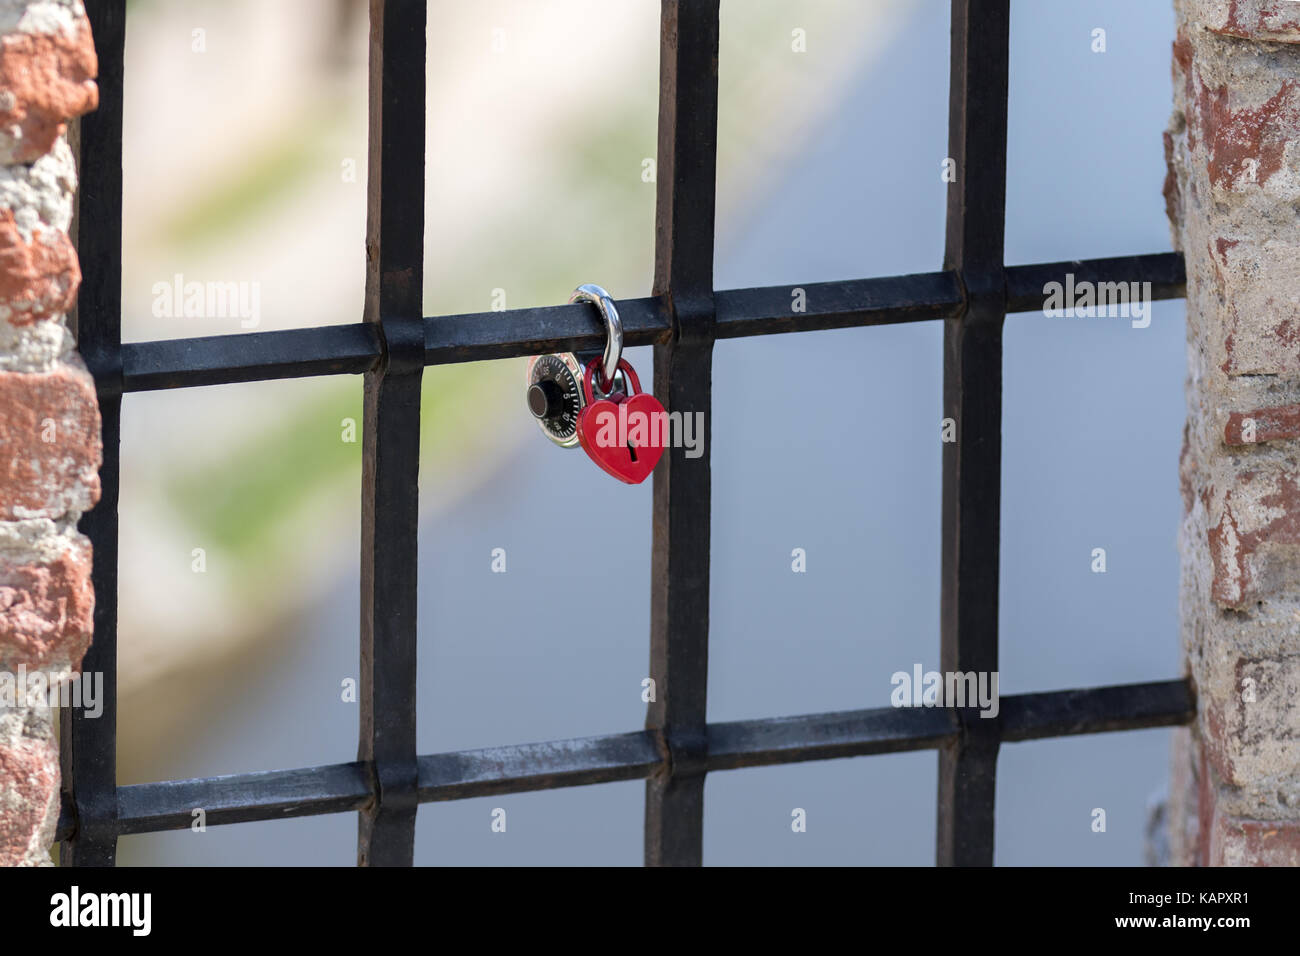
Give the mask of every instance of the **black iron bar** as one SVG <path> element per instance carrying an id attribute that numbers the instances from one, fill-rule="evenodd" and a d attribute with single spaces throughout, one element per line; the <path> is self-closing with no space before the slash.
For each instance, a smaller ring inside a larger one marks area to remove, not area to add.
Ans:
<path id="1" fill-rule="evenodd" d="M 99 108 L 79 120 L 72 137 L 76 148 L 80 188 L 77 198 L 76 237 L 83 276 L 72 322 L 83 358 L 96 381 L 102 424 L 103 461 L 100 470 L 101 495 L 98 504 L 81 518 L 78 529 L 90 539 L 93 548 L 92 579 L 95 601 L 92 642 L 81 663 L 82 673 L 103 674 L 102 713 L 91 719 L 79 707 L 64 711 L 60 725 L 60 759 L 63 790 L 76 809 L 78 829 L 60 851 L 61 866 L 114 866 L 116 858 L 117 831 L 116 746 L 117 708 L 118 512 L 120 481 L 120 430 L 122 395 L 121 336 L 121 284 L 123 69 L 126 0 L 103 0 L 88 6 L 88 15 L 99 55 Z"/>
<path id="2" fill-rule="evenodd" d="M 1006 280 L 1003 268 L 1009 33 L 1009 0 L 952 0 L 949 151 L 955 161 L 956 181 L 949 184 L 945 268 L 958 272 L 965 290 L 966 310 L 961 317 L 946 321 L 944 348 L 944 416 L 956 423 L 956 441 L 943 443 L 941 590 L 941 671 L 995 673 L 998 669 L 998 615 L 1002 354 L 1002 337 L 1006 306 Z M 962 732 L 939 750 L 936 859 L 939 865 L 993 865 L 997 753 L 1000 741 L 999 719 L 983 720 L 972 707 L 955 710 Z"/>
<path id="3" fill-rule="evenodd" d="M 708 659 L 711 484 L 711 367 L 716 325 L 713 278 L 719 18 L 719 0 L 662 0 L 654 294 L 661 296 L 671 321 L 671 338 L 654 350 L 654 393 L 671 411 L 700 415 L 704 423 L 703 454 L 689 459 L 684 448 L 668 447 L 654 474 L 650 646 L 650 677 L 655 683 L 655 695 L 647 707 L 646 725 L 669 760 L 646 784 L 644 859 L 651 866 L 701 865 L 702 860 L 705 738 Z"/>
<path id="4" fill-rule="evenodd" d="M 375 366 L 383 353 L 377 331 L 367 323 L 123 344 L 123 388 L 131 392 L 336 374 L 361 374 Z M 720 339 L 957 318 L 965 306 L 959 278 L 954 271 L 914 275 L 715 291 L 716 337 Z M 425 365 L 432 365 L 520 357 L 555 351 L 599 350 L 605 334 L 588 305 L 560 305 L 425 318 Z M 1007 312 L 1041 311 L 1045 282 L 1062 281 L 1067 271 L 1093 282 L 1152 282 L 1152 299 L 1173 299 L 1185 296 L 1183 256 L 1175 253 L 1017 266 L 1007 268 Z M 662 297 L 618 300 L 627 347 L 663 344 L 672 326 Z M 804 288 L 808 311 L 794 314 L 790 309 L 793 288 Z"/>
<path id="5" fill-rule="evenodd" d="M 416 621 L 418 574 L 418 477 L 424 334 L 421 316 L 423 284 L 426 0 L 370 0 L 370 111 L 365 319 L 379 330 L 385 358 L 365 374 L 361 551 L 360 734 L 358 760 L 369 764 L 374 778 L 374 800 L 359 816 L 358 865 L 412 865 L 417 808 L 416 717 Z"/>
<path id="6" fill-rule="evenodd" d="M 363 374 L 376 366 L 382 354 L 379 331 L 372 322 L 344 325 L 123 344 L 123 376 L 126 391 L 131 392 L 341 374 Z"/>
<path id="7" fill-rule="evenodd" d="M 1044 309 L 1046 284 L 1053 282 L 1063 283 L 1067 274 L 1073 274 L 1076 283 L 1087 281 L 1100 285 L 1108 283 L 1150 283 L 1151 300 L 1179 299 L 1185 297 L 1186 283 L 1182 253 L 1161 253 L 1031 265 L 1006 267 L 1006 313 L 1038 312 Z"/>
<path id="8" fill-rule="evenodd" d="M 242 774 L 204 779 L 130 785 L 120 788 L 122 834 L 189 828 L 192 807 L 205 806 L 209 825 L 353 811 L 370 801 L 372 782 L 362 762 L 321 767 Z M 629 733 L 431 755 L 419 757 L 419 800 L 423 803 L 641 779 L 661 771 L 665 761 L 651 729 Z M 941 708 L 889 708 L 718 723 L 707 726 L 707 770 L 716 771 L 929 749 L 941 747 L 958 733 L 950 712 Z M 1005 741 L 1016 741 L 1181 725 L 1191 721 L 1196 709 L 1188 681 L 1179 680 L 1005 696 L 1000 701 Z M 64 840 L 74 829 L 73 807 L 67 804 L 57 837 Z"/>
<path id="9" fill-rule="evenodd" d="M 192 808 L 203 807 L 205 825 L 231 824 L 363 810 L 374 801 L 374 786 L 369 767 L 362 761 L 328 766 L 226 775 L 211 778 L 126 786 L 119 789 L 121 833 L 129 834 L 190 828 L 193 822 Z"/>

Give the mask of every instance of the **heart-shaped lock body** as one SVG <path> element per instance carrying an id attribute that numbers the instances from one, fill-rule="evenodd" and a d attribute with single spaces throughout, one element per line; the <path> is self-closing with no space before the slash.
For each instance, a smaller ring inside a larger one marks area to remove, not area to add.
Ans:
<path id="1" fill-rule="evenodd" d="M 668 419 L 664 407 L 653 395 L 641 392 L 637 374 L 626 361 L 620 359 L 618 366 L 633 390 L 631 396 L 615 392 L 607 398 L 593 401 L 593 376 L 601 362 L 596 357 L 587 366 L 583 380 L 585 404 L 579 416 L 577 430 L 580 446 L 601 469 L 621 481 L 631 484 L 640 483 L 654 471 L 668 441 Z"/>

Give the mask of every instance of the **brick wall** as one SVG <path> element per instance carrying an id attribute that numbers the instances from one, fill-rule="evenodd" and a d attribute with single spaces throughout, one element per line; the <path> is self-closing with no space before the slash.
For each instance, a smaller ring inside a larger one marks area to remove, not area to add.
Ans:
<path id="1" fill-rule="evenodd" d="M 1186 666 L 1198 690 L 1196 726 L 1176 733 L 1171 800 L 1171 862 L 1184 865 L 1300 865 L 1300 4 L 1279 0 L 1177 0 L 1177 34 L 1173 50 L 1175 113 L 1165 142 L 1170 171 L 1165 190 L 1176 244 L 1185 254 L 1188 278 L 1188 417 L 1180 472 L 1184 510 L 1182 532 L 1182 632 Z"/>
<path id="2" fill-rule="evenodd" d="M 0 0 L 0 865 L 46 865 L 58 811 L 59 771 L 51 709 L 31 702 L 14 681 L 22 673 L 76 671 L 91 638 L 93 605 L 89 542 L 75 530 L 80 516 L 99 496 L 100 424 L 94 385 L 76 353 L 64 315 L 74 304 L 81 273 L 69 235 L 77 173 L 65 135 L 66 122 L 96 107 L 96 58 L 80 0 Z"/>

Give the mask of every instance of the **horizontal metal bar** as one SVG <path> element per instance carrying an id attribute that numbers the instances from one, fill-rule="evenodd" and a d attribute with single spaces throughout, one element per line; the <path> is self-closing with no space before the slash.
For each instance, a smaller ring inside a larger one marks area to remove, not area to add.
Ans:
<path id="1" fill-rule="evenodd" d="M 203 809 L 206 825 L 225 824 L 288 818 L 358 810 L 372 802 L 370 775 L 362 761 L 311 768 L 227 775 L 210 778 L 124 786 L 118 788 L 120 834 L 189 828 L 194 820 L 193 810 Z"/>
<path id="2" fill-rule="evenodd" d="M 425 318 L 425 360 L 427 365 L 434 365 L 508 358 L 554 352 L 600 350 L 604 346 L 605 330 L 597 312 L 590 304 L 574 304 Z M 665 341 L 670 332 L 670 321 L 659 297 L 617 300 L 617 305 L 626 347 L 652 345 Z"/>
<path id="3" fill-rule="evenodd" d="M 118 788 L 120 833 L 127 834 L 188 828 L 195 809 L 202 808 L 210 825 L 356 811 L 371 803 L 370 778 L 362 762 L 303 769 L 240 774 L 201 779 L 130 785 Z M 650 730 L 628 733 L 431 755 L 418 758 L 419 801 L 433 802 L 648 778 L 666 765 Z M 877 709 L 710 724 L 707 733 L 707 770 L 715 771 L 936 748 L 955 737 L 958 725 L 953 711 L 925 707 Z M 1188 681 L 1178 680 L 1001 697 L 1003 741 L 1010 742 L 1082 734 L 1182 725 L 1194 719 L 1195 705 Z M 56 839 L 65 841 L 76 829 L 71 806 L 65 801 Z"/>
<path id="4" fill-rule="evenodd" d="M 890 708 L 713 724 L 708 727 L 707 767 L 713 771 L 937 748 L 957 731 L 951 711 L 939 708 Z"/>
<path id="5" fill-rule="evenodd" d="M 723 291 L 715 293 L 717 312 L 717 338 L 726 338 L 891 324 L 955 317 L 961 314 L 963 306 L 961 288 L 954 272 L 937 272 L 904 276 Z"/>
<path id="6" fill-rule="evenodd" d="M 361 374 L 373 367 L 381 356 L 380 335 L 372 323 L 358 324 L 122 344 L 123 389 L 130 392 L 338 374 Z"/>
<path id="7" fill-rule="evenodd" d="M 1065 283 L 1067 274 L 1073 274 L 1075 286 L 1085 281 L 1096 283 L 1151 283 L 1150 295 L 1152 300 L 1184 298 L 1186 283 L 1184 258 L 1181 253 L 1165 253 L 1010 267 L 1006 269 L 1007 313 L 1042 311 L 1045 298 L 1044 286 L 1052 282 Z"/>
<path id="8" fill-rule="evenodd" d="M 1180 679 L 1158 682 L 1007 696 L 1001 699 L 1002 738 L 1005 742 L 1052 738 L 1074 735 L 1183 725 L 1192 722 L 1197 709 L 1189 681 Z"/>
<path id="9" fill-rule="evenodd" d="M 421 802 L 440 801 L 640 779 L 650 776 L 663 761 L 651 734 L 645 731 L 627 733 L 419 757 L 419 795 Z"/>
<path id="10" fill-rule="evenodd" d="M 372 369 L 383 355 L 374 325 L 358 324 L 123 344 L 123 390 L 131 392 L 336 374 L 360 374 Z M 954 318 L 962 315 L 966 304 L 955 272 L 934 272 L 915 275 L 720 291 L 715 294 L 717 339 Z M 604 330 L 589 305 L 577 304 L 425 318 L 425 365 L 434 365 L 517 357 L 549 352 L 596 350 L 603 346 Z M 1152 282 L 1152 299 L 1180 298 L 1186 293 L 1182 254 L 1160 254 L 1010 267 L 1006 270 L 1007 312 L 1036 311 L 1043 307 L 1043 286 L 1073 273 L 1077 282 Z M 664 344 L 670 334 L 670 322 L 660 296 L 618 301 L 627 347 Z"/>

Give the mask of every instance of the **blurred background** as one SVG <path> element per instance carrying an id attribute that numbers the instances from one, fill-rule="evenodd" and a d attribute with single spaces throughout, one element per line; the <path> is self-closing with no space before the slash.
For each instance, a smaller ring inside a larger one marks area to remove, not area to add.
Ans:
<path id="1" fill-rule="evenodd" d="M 358 670 L 361 379 L 342 377 L 135 394 L 124 401 L 122 463 L 119 781 L 130 783 L 355 760 L 358 713 L 341 688 Z M 711 721 L 888 706 L 893 672 L 938 668 L 942 326 L 931 323 L 720 342 L 714 353 Z M 124 338 L 146 340 L 358 322 L 364 285 L 367 30 L 365 0 L 132 0 L 126 56 Z M 420 753 L 634 730 L 643 725 L 648 646 L 651 485 L 625 487 L 541 436 L 524 408 L 521 360 L 427 369 L 424 380 L 419 636 Z M 642 175 L 657 146 L 658 0 L 434 0 L 429 5 L 425 315 L 564 303 L 576 284 L 597 281 L 620 299 L 650 294 L 655 186 Z M 1156 303 L 1149 329 L 1120 318 L 1006 320 L 1000 687 L 1004 694 L 1178 677 L 1177 466 L 1183 412 L 1183 302 Z M 734 288 L 932 271 L 942 265 L 950 12 L 946 0 L 722 0 L 716 287 Z M 1173 16 L 1168 4 L 1099 0 L 1085 6 L 1013 0 L 1006 262 L 1018 264 L 1170 250 L 1161 194 Z M 706 785 L 705 862 L 713 864 L 932 864 L 937 756 L 925 752 L 711 774 Z M 1005 745 L 998 766 L 997 863 L 1140 865 L 1146 808 L 1167 779 L 1168 730 Z M 640 864 L 642 782 L 421 806 L 415 860 L 421 864 Z M 353 864 L 357 819 L 351 814 L 122 838 L 123 864 Z M 258 316 L 169 317 L 156 289 L 177 279 L 257 289 Z M 578 542 L 590 515 L 601 515 L 617 545 L 596 556 Z M 628 358 L 650 380 L 651 350 L 632 349 Z M 807 833 L 791 832 L 792 808 L 807 810 Z M 794 547 L 806 549 L 807 573 L 790 572 Z M 490 831 L 494 807 L 507 810 L 507 833 Z M 1107 832 L 1092 832 L 1093 807 L 1107 810 Z M 1107 573 L 1091 572 L 1096 547 L 1107 549 Z M 507 573 L 491 572 L 494 548 L 506 550 Z"/>

